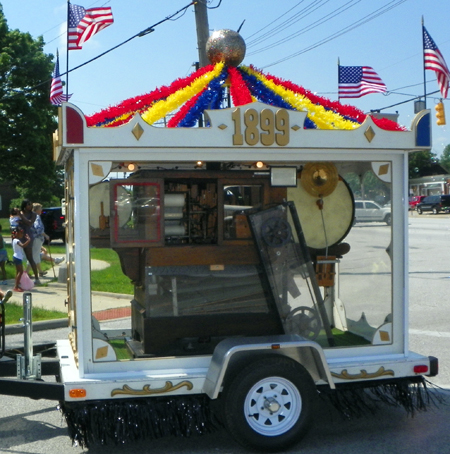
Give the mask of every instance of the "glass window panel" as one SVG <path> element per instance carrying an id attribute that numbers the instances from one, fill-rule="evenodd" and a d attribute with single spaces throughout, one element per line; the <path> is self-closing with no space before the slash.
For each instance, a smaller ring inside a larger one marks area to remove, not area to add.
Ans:
<path id="1" fill-rule="evenodd" d="M 226 185 L 223 190 L 224 194 L 224 239 L 251 239 L 251 232 L 248 225 L 246 211 L 253 209 L 262 207 L 263 199 L 263 185 Z"/>
<path id="2" fill-rule="evenodd" d="M 161 241 L 161 189 L 159 183 L 143 182 L 122 182 L 120 183 L 114 183 L 112 189 L 113 205 L 114 227 L 113 239 L 116 244 L 139 243 L 153 243 Z"/>

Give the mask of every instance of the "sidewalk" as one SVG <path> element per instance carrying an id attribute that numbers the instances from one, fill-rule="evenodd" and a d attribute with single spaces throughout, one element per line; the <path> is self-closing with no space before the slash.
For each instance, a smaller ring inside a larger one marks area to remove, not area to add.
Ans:
<path id="1" fill-rule="evenodd" d="M 54 279 L 52 271 L 50 269 L 48 274 L 40 279 L 43 285 L 35 287 L 30 291 L 33 307 L 40 307 L 49 310 L 55 310 L 63 312 L 67 312 L 67 307 L 65 303 L 68 297 L 66 284 L 54 282 L 49 282 Z M 108 320 L 118 318 L 127 317 L 131 315 L 131 307 L 130 302 L 133 298 L 133 295 L 101 292 L 92 292 L 92 311 L 98 321 Z M 68 317 L 62 319 L 37 322 L 33 322 L 33 331 L 66 327 L 68 324 Z M 5 326 L 5 334 L 13 334 L 23 332 L 23 325 L 18 320 L 18 324 Z M 23 293 L 15 292 L 9 301 L 23 304 Z M 3 292 L 14 287 L 14 282 L 11 278 L 6 286 L 0 284 L 0 288 Z M 93 261 L 92 267 L 97 269 L 106 266 L 99 261 Z M 58 268 L 54 269 L 58 274 Z"/>

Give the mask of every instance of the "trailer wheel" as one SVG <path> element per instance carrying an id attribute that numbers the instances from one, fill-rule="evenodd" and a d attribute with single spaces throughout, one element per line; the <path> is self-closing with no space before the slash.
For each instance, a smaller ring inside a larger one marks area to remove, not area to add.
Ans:
<path id="1" fill-rule="evenodd" d="M 250 364 L 233 378 L 229 385 L 225 387 L 224 400 L 224 410 L 225 424 L 228 430 L 238 443 L 248 448 L 266 452 L 273 452 L 286 449 L 300 441 L 306 433 L 311 423 L 312 404 L 316 389 L 312 378 L 303 366 L 288 358 L 282 357 L 266 357 Z"/>

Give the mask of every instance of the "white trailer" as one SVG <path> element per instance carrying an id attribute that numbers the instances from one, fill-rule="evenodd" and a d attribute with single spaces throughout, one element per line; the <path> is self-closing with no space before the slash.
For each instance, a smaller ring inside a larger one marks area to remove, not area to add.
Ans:
<path id="1" fill-rule="evenodd" d="M 60 401 L 73 440 L 84 445 L 177 433 L 209 431 L 208 421 L 221 421 L 241 445 L 262 451 L 282 450 L 301 440 L 311 422 L 311 405 L 318 388 L 336 398 L 343 390 L 378 387 L 409 392 L 422 384 L 425 376 L 437 375 L 438 360 L 409 351 L 408 337 L 408 152 L 430 149 L 430 111 L 418 113 L 409 131 L 389 131 L 378 128 L 370 116 L 354 130 L 325 130 L 303 129 L 306 114 L 258 103 L 208 112 L 206 128 L 160 128 L 148 125 L 139 115 L 118 128 L 88 128 L 84 114 L 75 106 L 65 102 L 61 108 L 59 128 L 55 141 L 55 160 L 65 168 L 66 192 L 69 338 L 57 341 L 57 383 L 41 394 Z M 93 315 L 90 265 L 92 248 L 113 248 L 125 273 L 135 290 L 121 328 L 112 330 Z M 354 225 L 354 195 L 347 180 L 361 177 L 368 171 L 383 182 L 384 194 L 391 202 L 391 224 Z M 164 411 L 175 417 L 160 421 L 157 415 Z"/>

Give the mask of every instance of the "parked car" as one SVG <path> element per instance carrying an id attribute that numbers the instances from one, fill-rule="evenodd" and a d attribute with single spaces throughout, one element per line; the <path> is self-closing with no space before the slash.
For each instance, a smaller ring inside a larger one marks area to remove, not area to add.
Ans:
<path id="1" fill-rule="evenodd" d="M 62 207 L 50 207 L 48 208 L 43 208 L 42 211 L 41 218 L 44 225 L 45 233 L 50 237 L 50 241 L 58 239 L 65 241 L 65 216 L 62 211 Z"/>
<path id="2" fill-rule="evenodd" d="M 388 225 L 391 225 L 391 206 L 379 206 L 376 202 L 368 200 L 355 200 L 355 222 L 384 222 Z"/>
<path id="3" fill-rule="evenodd" d="M 416 209 L 419 215 L 428 211 L 434 213 L 432 214 L 437 214 L 442 211 L 445 212 L 450 212 L 450 195 L 432 195 L 424 198 L 421 202 L 417 204 Z"/>
<path id="4" fill-rule="evenodd" d="M 427 196 L 420 195 L 422 196 L 411 196 L 409 199 L 409 210 L 415 210 L 418 203 L 419 203 Z"/>

